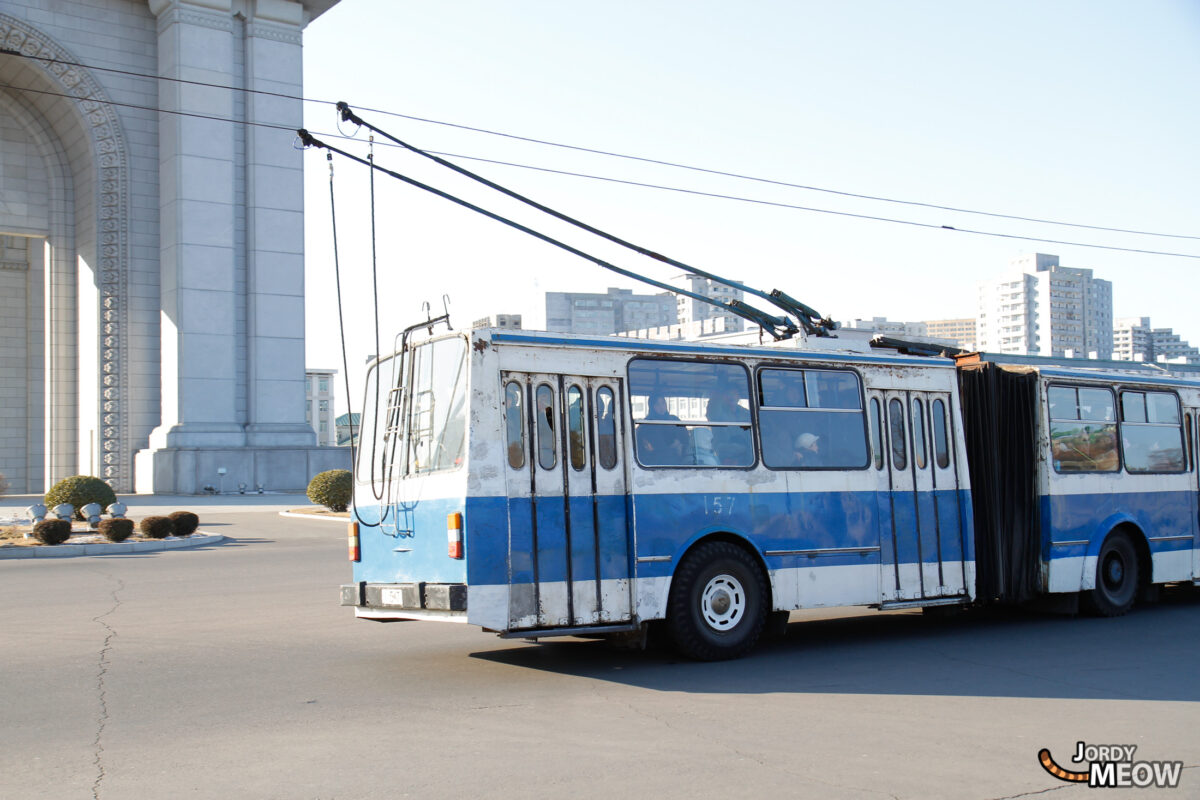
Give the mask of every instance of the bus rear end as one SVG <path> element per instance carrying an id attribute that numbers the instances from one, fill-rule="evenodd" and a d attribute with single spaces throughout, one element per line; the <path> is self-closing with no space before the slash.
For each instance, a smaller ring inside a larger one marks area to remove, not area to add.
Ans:
<path id="1" fill-rule="evenodd" d="M 375 620 L 434 619 L 465 622 L 467 618 L 468 554 L 467 550 L 468 426 L 470 361 L 466 336 L 453 334 L 411 345 L 403 343 L 399 352 L 376 362 L 369 370 L 355 469 L 355 493 L 348 539 L 349 557 L 353 564 L 353 583 L 342 586 L 342 606 L 354 606 L 356 617 Z"/>

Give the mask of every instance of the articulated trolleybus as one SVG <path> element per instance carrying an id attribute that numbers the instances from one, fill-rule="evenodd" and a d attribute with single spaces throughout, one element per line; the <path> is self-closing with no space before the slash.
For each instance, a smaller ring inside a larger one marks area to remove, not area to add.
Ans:
<path id="1" fill-rule="evenodd" d="M 355 582 L 342 588 L 342 603 L 370 620 L 445 620 L 471 623 L 506 637 L 597 636 L 639 641 L 648 624 L 663 621 L 676 648 L 697 659 L 730 658 L 746 653 L 768 623 L 800 608 L 861 605 L 886 609 L 1078 598 L 1103 615 L 1121 614 L 1159 583 L 1196 580 L 1198 570 L 1196 435 L 1200 382 L 1171 379 L 1149 366 L 1127 373 L 1040 364 L 995 363 L 978 354 L 958 359 L 904 355 L 895 350 L 839 351 L 840 339 L 745 345 L 587 337 L 493 329 L 435 333 L 423 327 L 406 333 L 397 352 L 374 363 L 369 373 L 356 468 L 350 547 Z"/>

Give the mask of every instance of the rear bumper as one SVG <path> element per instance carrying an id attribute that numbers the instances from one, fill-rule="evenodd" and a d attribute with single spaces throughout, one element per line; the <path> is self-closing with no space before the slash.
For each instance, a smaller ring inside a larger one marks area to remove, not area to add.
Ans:
<path id="1" fill-rule="evenodd" d="M 383 584 L 360 582 L 341 586 L 341 605 L 355 607 L 356 617 L 371 619 L 455 619 L 466 621 L 468 591 L 466 584 L 407 583 Z"/>

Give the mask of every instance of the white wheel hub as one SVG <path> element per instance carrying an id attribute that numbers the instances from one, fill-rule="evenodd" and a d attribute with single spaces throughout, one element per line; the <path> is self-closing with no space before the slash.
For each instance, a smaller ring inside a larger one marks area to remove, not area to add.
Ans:
<path id="1" fill-rule="evenodd" d="M 744 616 L 746 605 L 746 594 L 742 585 L 733 575 L 721 574 L 710 579 L 705 586 L 701 595 L 701 614 L 708 626 L 716 631 L 727 631 L 736 626 Z"/>

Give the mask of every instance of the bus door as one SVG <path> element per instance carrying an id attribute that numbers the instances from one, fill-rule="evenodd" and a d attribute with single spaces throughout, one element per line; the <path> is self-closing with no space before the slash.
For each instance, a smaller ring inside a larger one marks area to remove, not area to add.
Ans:
<path id="1" fill-rule="evenodd" d="M 878 394 L 884 417 L 882 436 L 887 476 L 887 490 L 880 493 L 881 519 L 888 521 L 880 532 L 884 539 L 881 582 L 883 602 L 907 602 L 962 596 L 965 590 L 962 532 L 953 444 L 949 439 L 949 394 L 890 390 Z"/>
<path id="2" fill-rule="evenodd" d="M 1193 476 L 1191 495 L 1191 523 L 1194 537 L 1200 530 L 1200 408 L 1185 408 L 1184 420 L 1187 467 Z M 1192 577 L 1194 582 L 1200 582 L 1200 546 L 1194 539 Z"/>
<path id="3" fill-rule="evenodd" d="M 507 473 L 510 520 L 510 629 L 580 627 L 631 620 L 630 548 L 625 495 L 625 465 L 618 462 L 622 429 L 619 380 L 554 374 L 505 372 L 502 377 L 506 397 L 519 386 L 525 435 L 523 465 L 518 468 L 510 451 Z M 506 413 L 513 414 L 513 403 L 506 398 Z"/>

